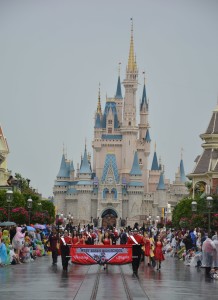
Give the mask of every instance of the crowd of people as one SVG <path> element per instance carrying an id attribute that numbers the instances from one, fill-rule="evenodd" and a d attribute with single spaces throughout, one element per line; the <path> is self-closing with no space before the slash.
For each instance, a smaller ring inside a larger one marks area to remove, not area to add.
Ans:
<path id="1" fill-rule="evenodd" d="M 11 264 L 14 265 L 23 263 L 27 263 L 33 261 L 38 257 L 46 255 L 47 249 L 46 242 L 49 234 L 49 230 L 45 227 L 45 230 L 36 229 L 33 231 L 28 230 L 28 226 L 24 225 L 25 226 L 13 226 L 0 228 L 0 268 Z"/>
<path id="2" fill-rule="evenodd" d="M 112 227 L 104 228 L 93 228 L 93 225 L 75 226 L 70 222 L 65 226 L 60 228 L 54 225 L 48 226 L 43 230 L 37 229 L 34 231 L 28 231 L 28 226 L 14 226 L 9 229 L 5 228 L 0 228 L 0 266 L 5 266 L 11 264 L 17 264 L 30 262 L 41 256 L 52 253 L 52 264 L 56 265 L 58 260 L 58 256 L 61 256 L 63 271 L 67 271 L 70 258 L 70 249 L 71 245 L 94 245 L 98 244 L 105 245 L 123 245 L 125 244 L 133 246 L 133 259 L 132 264 L 133 274 L 137 276 L 139 265 L 143 261 L 146 266 L 160 271 L 162 262 L 166 256 L 176 258 L 184 262 L 184 265 L 205 268 L 205 277 L 218 279 L 218 232 L 211 232 L 208 234 L 204 231 L 199 229 L 183 230 L 177 230 L 163 228 L 159 229 L 153 226 L 139 228 L 137 222 L 133 228 L 118 228 Z M 107 264 L 103 264 L 104 269 L 107 269 Z"/>

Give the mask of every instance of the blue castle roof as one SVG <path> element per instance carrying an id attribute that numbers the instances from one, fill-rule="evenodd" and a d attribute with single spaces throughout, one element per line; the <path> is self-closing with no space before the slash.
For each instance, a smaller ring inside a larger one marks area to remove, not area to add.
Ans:
<path id="1" fill-rule="evenodd" d="M 123 99 L 122 95 L 121 84 L 120 80 L 120 76 L 118 77 L 117 88 L 115 98 L 118 99 Z"/>
<path id="2" fill-rule="evenodd" d="M 66 178 L 69 177 L 69 167 L 67 163 L 66 162 L 65 156 L 63 153 L 60 167 L 57 177 L 62 177 Z"/>
<path id="3" fill-rule="evenodd" d="M 184 168 L 183 160 L 181 158 L 180 165 L 180 178 L 181 182 L 185 183 L 187 181 L 186 178 Z"/>
<path id="4" fill-rule="evenodd" d="M 145 137 L 145 141 L 150 143 L 151 141 L 149 130 L 150 129 L 147 129 Z"/>
<path id="5" fill-rule="evenodd" d="M 80 169 L 80 172 L 78 173 L 83 174 L 91 174 L 90 164 L 89 164 L 87 155 L 86 146 L 85 148 L 84 155 L 82 161 Z"/>
<path id="6" fill-rule="evenodd" d="M 155 150 L 152 163 L 151 170 L 159 170 L 158 162 L 157 157 L 156 151 Z"/>
<path id="7" fill-rule="evenodd" d="M 109 102 L 106 102 L 104 113 L 102 121 L 102 128 L 106 128 L 107 115 L 111 109 L 114 117 L 114 128 L 118 128 L 119 126 L 118 115 L 117 117 L 116 103 L 111 101 L 107 101 Z"/>
<path id="8" fill-rule="evenodd" d="M 101 117 L 99 113 L 97 115 L 96 113 L 95 124 L 95 128 L 101 128 Z"/>
<path id="9" fill-rule="evenodd" d="M 130 175 L 142 175 L 142 173 L 139 165 L 138 158 L 138 154 L 136 150 L 134 157 L 132 168 L 130 172 Z"/>
<path id="10" fill-rule="evenodd" d="M 145 104 L 148 109 L 148 105 L 146 93 L 146 88 L 145 83 L 143 89 L 142 100 L 140 105 L 140 109 L 141 111 L 143 107 Z"/>
<path id="11" fill-rule="evenodd" d="M 157 188 L 157 190 L 165 190 L 166 189 L 165 186 L 163 172 L 161 172 L 158 185 Z"/>

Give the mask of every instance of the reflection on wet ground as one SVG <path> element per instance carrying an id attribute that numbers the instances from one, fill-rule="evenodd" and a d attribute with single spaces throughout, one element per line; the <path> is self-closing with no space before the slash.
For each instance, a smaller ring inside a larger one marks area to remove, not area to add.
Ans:
<path id="1" fill-rule="evenodd" d="M 47 256 L 38 259 L 31 263 L 19 265 L 12 265 L 4 268 L 0 268 L 0 300 L 42 300 L 79 299 L 83 300 L 87 299 L 91 299 L 92 290 L 97 278 L 96 274 L 99 274 L 96 299 L 126 299 L 125 283 L 132 295 L 132 299 L 163 299 L 171 300 L 189 299 L 193 300 L 198 299 L 217 299 L 218 291 L 218 280 L 205 279 L 204 269 L 185 266 L 182 261 L 179 261 L 174 258 L 168 258 L 162 263 L 162 267 L 160 271 L 147 266 L 142 262 L 140 266 L 138 279 L 132 276 L 131 265 L 126 265 L 121 267 L 109 265 L 108 270 L 103 270 L 103 267 L 93 266 L 70 265 L 68 273 L 63 273 L 60 261 L 57 266 L 51 266 L 51 257 Z M 124 275 L 125 281 L 121 278 L 121 270 Z"/>

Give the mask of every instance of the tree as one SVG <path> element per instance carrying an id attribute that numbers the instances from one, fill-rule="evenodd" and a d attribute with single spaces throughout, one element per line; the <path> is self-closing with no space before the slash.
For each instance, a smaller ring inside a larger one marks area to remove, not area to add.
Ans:
<path id="1" fill-rule="evenodd" d="M 181 224 L 180 220 L 185 218 L 189 220 L 189 227 L 195 228 L 196 227 L 207 228 L 208 220 L 208 212 L 206 196 L 203 194 L 199 193 L 194 199 L 197 203 L 197 210 L 196 212 L 192 212 L 192 208 L 191 204 L 193 200 L 191 197 L 185 198 L 180 201 L 174 208 L 172 218 L 173 226 L 177 228 L 181 227 L 182 222 Z M 211 222 L 212 228 L 214 223 L 213 220 L 215 216 L 216 211 L 218 214 L 218 195 L 212 195 L 213 200 L 213 206 L 210 211 L 211 211 Z"/>
<path id="2" fill-rule="evenodd" d="M 173 211 L 172 217 L 172 221 L 173 225 L 175 228 L 179 228 L 180 227 L 179 223 L 181 219 L 182 218 L 187 217 L 185 218 L 191 219 L 192 213 L 191 209 L 191 205 L 192 199 L 188 198 L 184 198 L 176 205 Z"/>

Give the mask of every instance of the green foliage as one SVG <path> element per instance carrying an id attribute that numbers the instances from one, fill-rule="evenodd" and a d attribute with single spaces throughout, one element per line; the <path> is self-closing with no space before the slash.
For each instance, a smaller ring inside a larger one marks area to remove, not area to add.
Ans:
<path id="1" fill-rule="evenodd" d="M 0 208 L 0 222 L 6 221 L 8 217 L 7 210 L 4 208 Z"/>
<path id="2" fill-rule="evenodd" d="M 53 223 L 55 219 L 55 208 L 54 204 L 50 201 L 46 200 L 42 200 L 44 201 L 41 201 L 42 206 L 42 210 L 40 211 L 44 212 L 42 211 L 47 211 L 48 216 L 49 216 L 51 221 L 49 222 L 52 223 Z"/>
<path id="3" fill-rule="evenodd" d="M 178 203 L 175 207 L 173 211 L 172 219 L 173 225 L 176 229 L 177 228 L 181 227 L 182 222 L 181 221 L 185 218 L 187 219 L 189 224 L 188 226 L 194 228 L 196 227 L 207 228 L 208 224 L 208 213 L 207 202 L 206 197 L 201 197 L 203 196 L 199 194 L 194 200 L 197 202 L 197 211 L 192 213 L 192 209 L 191 204 L 193 200 L 191 197 L 185 198 Z M 213 200 L 213 205 L 210 211 L 211 211 L 211 225 L 215 224 L 214 223 L 213 221 L 214 215 L 213 213 L 218 213 L 218 196 L 216 195 L 212 195 Z"/>
<path id="4" fill-rule="evenodd" d="M 185 217 L 191 219 L 192 216 L 191 203 L 193 200 L 189 198 L 185 198 L 179 202 L 175 207 L 173 211 L 172 218 L 173 227 L 178 228 L 180 227 L 179 223 L 181 218 Z"/>
<path id="5" fill-rule="evenodd" d="M 24 207 L 26 202 L 25 203 L 25 199 L 24 195 L 23 195 L 19 192 L 15 192 L 17 191 L 13 192 L 13 201 L 11 205 L 13 206 L 11 207 Z M 0 190 L 0 207 L 8 208 L 8 204 L 6 200 L 6 190 Z"/>

